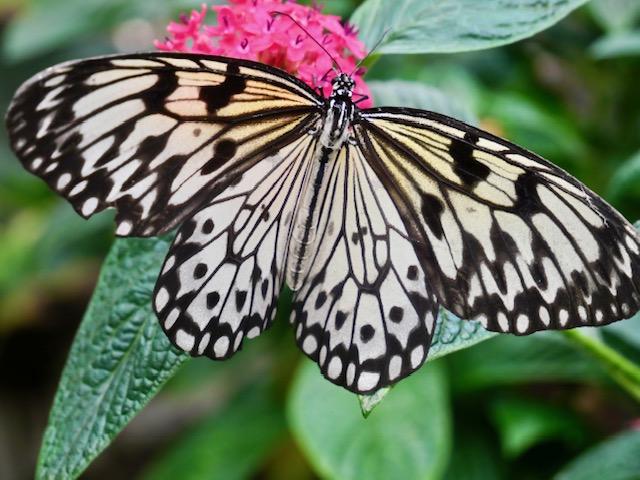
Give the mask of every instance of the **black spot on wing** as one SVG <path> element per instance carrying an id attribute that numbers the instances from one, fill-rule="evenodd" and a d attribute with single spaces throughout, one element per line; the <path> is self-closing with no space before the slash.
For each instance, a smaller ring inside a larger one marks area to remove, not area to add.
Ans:
<path id="1" fill-rule="evenodd" d="M 404 309 L 400 307 L 396 306 L 394 306 L 390 309 L 389 316 L 390 320 L 395 323 L 397 323 L 401 322 L 404 315 Z"/>
<path id="2" fill-rule="evenodd" d="M 418 268 L 416 265 L 412 265 L 408 267 L 407 272 L 407 279 L 412 280 L 417 280 L 418 276 Z"/>
<path id="3" fill-rule="evenodd" d="M 201 87 L 200 92 L 200 99 L 205 102 L 209 113 L 215 113 L 215 111 L 229 104 L 233 95 L 240 93 L 246 88 L 246 80 L 242 77 L 238 75 L 239 69 L 237 65 L 229 64 L 227 68 L 227 75 L 224 81 L 218 85 Z"/>
<path id="4" fill-rule="evenodd" d="M 208 293 L 206 299 L 208 309 L 212 309 L 216 306 L 220 299 L 220 296 L 218 292 L 212 292 Z"/>
<path id="5" fill-rule="evenodd" d="M 433 195 L 425 193 L 422 193 L 421 212 L 429 228 L 439 240 L 442 238 L 444 234 L 440 218 L 443 211 L 444 211 L 444 207 L 440 199 Z"/>
<path id="6" fill-rule="evenodd" d="M 519 176 L 515 182 L 516 204 L 513 208 L 514 212 L 520 215 L 530 215 L 540 210 L 541 202 L 537 192 L 537 188 L 540 182 L 536 173 L 529 171 Z"/>
<path id="7" fill-rule="evenodd" d="M 208 219 L 203 223 L 202 228 L 202 232 L 205 234 L 209 234 L 213 231 L 214 227 L 214 222 L 210 219 Z"/>
<path id="8" fill-rule="evenodd" d="M 206 175 L 216 170 L 222 166 L 236 154 L 237 148 L 237 143 L 231 139 L 223 138 L 216 143 L 213 158 L 210 160 L 202 167 L 201 174 Z"/>
<path id="9" fill-rule="evenodd" d="M 335 321 L 335 323 L 336 329 L 340 330 L 344 324 L 347 318 L 347 316 L 345 312 L 339 310 L 336 314 Z"/>
<path id="10" fill-rule="evenodd" d="M 373 337 L 375 333 L 375 329 L 371 326 L 373 325 L 365 324 L 367 325 L 362 326 L 360 330 L 360 339 L 365 343 L 369 342 Z"/>
<path id="11" fill-rule="evenodd" d="M 178 77 L 174 74 L 166 74 L 164 75 L 158 75 L 158 80 L 153 87 L 145 91 L 141 98 L 144 101 L 145 105 L 149 111 L 159 111 L 164 106 L 166 99 L 178 88 Z"/>
<path id="12" fill-rule="evenodd" d="M 473 187 L 479 182 L 486 179 L 490 173 L 489 167 L 474 158 L 473 154 L 478 137 L 468 131 L 465 135 L 465 141 L 462 141 L 453 139 L 449 149 L 451 155 L 453 159 L 454 169 L 455 174 L 460 178 L 465 185 Z"/>
<path id="13" fill-rule="evenodd" d="M 206 264 L 202 263 L 198 263 L 195 268 L 194 271 L 194 277 L 195 279 L 199 279 L 205 276 L 207 272 L 208 269 Z"/>
<path id="14" fill-rule="evenodd" d="M 247 291 L 243 291 L 237 290 L 236 293 L 235 302 L 236 300 L 236 308 L 238 312 L 240 312 L 245 303 L 245 302 L 247 298 Z"/>
<path id="15" fill-rule="evenodd" d="M 327 299 L 327 296 L 325 291 L 320 291 L 316 299 L 315 305 L 315 309 L 320 309 Z"/>

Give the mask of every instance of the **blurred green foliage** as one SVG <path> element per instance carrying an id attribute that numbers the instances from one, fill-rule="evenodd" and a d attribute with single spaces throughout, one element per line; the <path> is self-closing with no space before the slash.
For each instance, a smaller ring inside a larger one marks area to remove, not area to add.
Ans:
<path id="1" fill-rule="evenodd" d="M 392 389 L 365 420 L 355 397 L 323 380 L 315 366 L 303 360 L 283 319 L 229 362 L 187 361 L 169 347 L 145 302 L 167 240 L 117 241 L 105 265 L 100 284 L 77 337 L 58 392 L 40 458 L 39 478 L 67 478 L 77 475 L 110 444 L 87 471 L 87 478 L 312 478 L 547 479 L 640 479 L 639 401 L 613 381 L 605 361 L 555 331 L 522 338 L 485 335 L 473 324 L 452 319 L 438 333 L 433 352 L 449 353 Z M 594 0 L 535 37 L 499 48 L 456 54 L 379 55 L 368 75 L 378 101 L 431 108 L 467 120 L 535 151 L 574 174 L 633 220 L 640 218 L 640 36 L 640 9 L 636 0 Z M 113 240 L 111 216 L 104 214 L 84 222 L 37 179 L 23 172 L 7 145 L 6 132 L 0 128 L 0 355 L 14 364 L 18 375 L 30 378 L 26 359 L 50 348 L 65 352 L 69 341 L 54 345 L 46 336 L 22 349 L 21 338 L 45 328 L 76 328 L 98 270 Z M 58 61 L 102 53 L 149 49 L 169 20 L 199 4 L 192 1 L 145 2 L 138 0 L 11 0 L 0 5 L 0 111 L 4 111 L 17 86 L 35 72 Z M 604 348 L 618 353 L 632 365 L 640 365 L 640 316 L 587 333 Z M 44 427 L 24 421 L 0 439 L 0 478 L 30 478 L 36 464 L 31 456 L 10 453 L 30 450 L 11 441 L 23 427 L 37 429 L 30 442 L 34 450 Z M 428 22 L 429 8 L 415 18 L 418 36 L 392 34 L 387 51 L 434 52 L 446 30 Z M 356 0 L 326 1 L 325 10 L 348 18 L 360 6 L 359 20 L 376 20 L 361 13 L 383 4 L 375 1 L 364 7 Z M 30 395 L 39 398 L 43 418 L 53 395 L 31 385 Z M 555 22 L 580 2 L 549 2 L 564 5 Z M 24 398 L 2 387 L 0 400 Z M 8 416 L 7 402 L 0 401 L 0 419 Z M 488 7 L 486 2 L 463 0 L 457 3 Z M 374 41 L 379 36 L 373 28 L 364 33 Z M 469 23 L 453 22 L 456 33 Z M 160 394 L 141 410 L 168 379 Z M 60 370 L 49 373 L 55 384 Z M 396 17 L 402 26 L 408 17 Z"/>

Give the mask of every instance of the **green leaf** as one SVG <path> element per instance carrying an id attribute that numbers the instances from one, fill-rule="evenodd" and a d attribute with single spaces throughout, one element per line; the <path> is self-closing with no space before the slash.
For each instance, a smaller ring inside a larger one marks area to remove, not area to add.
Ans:
<path id="1" fill-rule="evenodd" d="M 124 239 L 116 241 L 106 259 L 92 299 L 74 341 L 55 397 L 38 462 L 36 477 L 40 479 L 76 478 L 159 390 L 164 383 L 188 357 L 173 348 L 160 328 L 151 308 L 150 299 L 159 268 L 170 244 L 170 239 L 166 237 L 158 239 Z"/>
<path id="2" fill-rule="evenodd" d="M 470 124 L 477 124 L 477 118 L 468 108 L 438 89 L 416 82 L 398 80 L 382 81 L 370 81 L 369 85 L 373 94 L 376 106 L 393 106 L 417 108 L 437 112 L 463 121 Z"/>
<path id="3" fill-rule="evenodd" d="M 272 397 L 266 387 L 262 386 L 246 390 L 226 406 L 223 410 L 203 419 L 180 439 L 167 453 L 159 455 L 159 459 L 142 478 L 146 480 L 176 479 L 187 480 L 239 480 L 251 477 L 277 444 L 278 440 L 284 436 L 286 424 L 282 408 Z"/>
<path id="4" fill-rule="evenodd" d="M 360 29 L 360 37 L 370 49 L 388 32 L 379 46 L 378 53 L 448 53 L 484 49 L 506 44 L 531 36 L 553 25 L 587 0 L 514 0 L 507 2 L 500 0 L 409 0 L 390 1 L 386 0 L 367 0 L 354 13 L 351 19 Z"/>
<path id="5" fill-rule="evenodd" d="M 502 385 L 524 384 L 534 382 L 563 381 L 568 382 L 601 381 L 607 377 L 602 366 L 586 353 L 577 348 L 562 335 L 557 332 L 541 332 L 525 337 L 518 337 L 510 335 L 500 335 L 489 341 L 458 353 L 448 358 L 451 369 L 451 379 L 456 390 L 466 391 Z"/>
<path id="6" fill-rule="evenodd" d="M 440 479 L 446 466 L 450 450 L 451 435 L 450 416 L 445 373 L 441 362 L 430 363 L 395 387 L 387 396 L 386 400 L 365 420 L 358 410 L 354 396 L 345 390 L 331 384 L 322 377 L 315 364 L 305 360 L 300 368 L 289 396 L 288 413 L 289 422 L 295 437 L 311 462 L 322 477 L 345 480 L 365 478 L 369 480 L 396 478 L 419 479 Z"/>
<path id="7" fill-rule="evenodd" d="M 509 458 L 516 458 L 531 448 L 543 442 L 553 440 L 559 440 L 573 447 L 579 446 L 582 442 L 585 435 L 585 429 L 580 420 L 567 410 L 556 406 L 525 398 L 520 398 L 512 396 L 501 396 L 494 400 L 490 406 L 491 414 L 500 436 L 503 454 Z"/>
<path id="8" fill-rule="evenodd" d="M 637 0 L 594 0 L 589 3 L 589 7 L 594 18 L 606 31 L 617 31 L 629 29 L 640 19 L 640 2 Z"/>
<path id="9" fill-rule="evenodd" d="M 591 45 L 590 49 L 593 56 L 598 59 L 605 59 L 629 56 L 636 57 L 640 55 L 640 30 L 612 33 L 601 38 Z"/>
<path id="10" fill-rule="evenodd" d="M 441 309 L 436 328 L 429 353 L 429 361 L 474 345 L 497 335 L 497 333 L 484 329 L 479 321 L 467 320 L 461 319 L 447 310 Z"/>
<path id="11" fill-rule="evenodd" d="M 566 466 L 555 476 L 553 480 L 637 480 L 640 476 L 640 430 L 633 430 L 618 435 L 601 443 L 595 447 L 588 450 Z"/>

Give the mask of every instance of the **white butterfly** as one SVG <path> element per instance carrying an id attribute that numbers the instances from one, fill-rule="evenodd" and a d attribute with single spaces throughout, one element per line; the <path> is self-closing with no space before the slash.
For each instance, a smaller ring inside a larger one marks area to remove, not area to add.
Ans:
<path id="1" fill-rule="evenodd" d="M 359 109 L 352 99 L 353 80 L 342 73 L 333 80 L 333 92 L 328 100 L 283 71 L 256 62 L 189 54 L 152 53 L 95 58 L 58 65 L 38 74 L 19 88 L 6 118 L 13 148 L 27 169 L 46 180 L 85 217 L 111 206 L 117 209 L 118 236 L 152 236 L 180 227 L 155 288 L 154 307 L 171 342 L 189 353 L 224 360 L 268 327 L 275 316 L 276 300 L 285 283 L 295 291 L 292 321 L 299 346 L 318 363 L 326 378 L 354 392 L 366 393 L 393 383 L 413 372 L 425 361 L 440 304 L 463 318 L 480 319 L 490 330 L 526 335 L 538 330 L 605 324 L 631 315 L 640 308 L 639 235 L 625 219 L 573 177 L 534 154 L 471 126 L 435 113 L 407 108 Z"/>

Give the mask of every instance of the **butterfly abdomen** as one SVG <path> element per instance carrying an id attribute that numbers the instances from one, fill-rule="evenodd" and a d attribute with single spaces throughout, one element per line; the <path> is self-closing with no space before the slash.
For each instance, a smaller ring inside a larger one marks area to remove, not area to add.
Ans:
<path id="1" fill-rule="evenodd" d="M 325 196 L 328 183 L 326 179 L 330 164 L 335 160 L 338 150 L 319 145 L 316 152 L 305 173 L 304 183 L 299 202 L 296 209 L 292 226 L 289 250 L 287 257 L 286 280 L 287 285 L 295 292 L 302 284 L 305 274 L 309 268 L 310 254 L 313 250 L 316 239 L 316 233 L 321 204 L 320 198 Z"/>
<path id="2" fill-rule="evenodd" d="M 287 257 L 286 280 L 287 285 L 294 291 L 299 289 L 309 268 L 310 254 L 314 249 L 318 221 L 322 203 L 321 199 L 326 197 L 332 166 L 347 137 L 354 109 L 353 104 L 350 100 L 337 99 L 331 98 L 328 103 L 328 111 L 319 134 L 319 141 L 314 154 L 306 168 L 303 186 L 298 205 L 297 205 L 292 226 L 289 250 Z"/>

